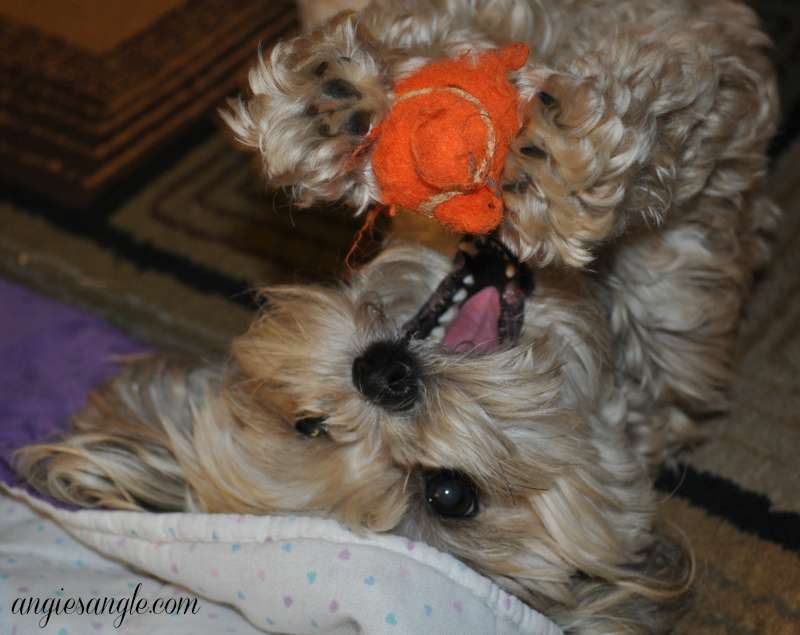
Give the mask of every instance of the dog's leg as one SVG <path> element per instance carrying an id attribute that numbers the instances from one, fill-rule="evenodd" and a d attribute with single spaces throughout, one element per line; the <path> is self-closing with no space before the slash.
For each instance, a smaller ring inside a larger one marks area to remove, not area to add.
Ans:
<path id="1" fill-rule="evenodd" d="M 75 416 L 72 429 L 63 440 L 24 448 L 16 454 L 17 468 L 37 489 L 60 500 L 82 507 L 173 510 L 195 509 L 196 505 L 187 482 L 187 474 L 192 472 L 193 444 L 193 422 L 198 414 L 210 408 L 209 396 L 218 392 L 219 372 L 212 369 L 195 369 L 159 358 L 129 363 L 120 375 L 108 384 L 90 394 L 88 406 Z"/>
<path id="2" fill-rule="evenodd" d="M 697 431 L 691 421 L 692 416 L 723 411 L 727 408 L 736 330 L 743 302 L 749 290 L 753 269 L 764 262 L 768 250 L 762 233 L 771 229 L 777 218 L 777 209 L 765 198 L 747 199 L 744 213 L 730 202 L 707 196 L 699 198 L 696 208 L 686 213 L 686 221 L 673 224 L 664 230 L 628 240 L 618 250 L 613 258 L 609 283 L 611 322 L 615 340 L 619 387 L 626 393 L 631 411 L 629 422 L 632 438 L 645 462 L 655 465 L 664 460 L 671 449 L 697 438 Z"/>
<path id="3" fill-rule="evenodd" d="M 272 186 L 290 186 L 295 199 L 300 206 L 307 206 L 317 201 L 344 200 L 358 209 L 363 209 L 378 196 L 368 170 L 366 158 L 355 156 L 355 152 L 371 128 L 379 122 L 388 107 L 390 80 L 383 51 L 368 29 L 351 15 L 342 15 L 313 34 L 278 43 L 267 58 L 260 58 L 249 74 L 251 98 L 229 101 L 229 108 L 219 112 L 240 143 L 257 151 L 262 161 L 266 180 Z"/>

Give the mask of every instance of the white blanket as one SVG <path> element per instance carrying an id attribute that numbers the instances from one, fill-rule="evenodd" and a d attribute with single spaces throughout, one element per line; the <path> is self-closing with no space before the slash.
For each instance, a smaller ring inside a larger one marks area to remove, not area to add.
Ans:
<path id="1" fill-rule="evenodd" d="M 317 518 L 210 514 L 162 514 L 98 511 L 63 511 L 11 489 L 7 497 L 0 493 L 0 633 L 18 635 L 186 634 L 329 633 L 470 635 L 517 634 L 557 635 L 561 631 L 551 622 L 452 557 L 425 545 L 386 535 L 358 536 L 331 520 Z M 72 614 L 63 614 L 68 599 L 73 598 Z M 51 611 L 44 629 L 38 625 L 46 616 Z M 32 614 L 38 598 L 39 614 Z"/>

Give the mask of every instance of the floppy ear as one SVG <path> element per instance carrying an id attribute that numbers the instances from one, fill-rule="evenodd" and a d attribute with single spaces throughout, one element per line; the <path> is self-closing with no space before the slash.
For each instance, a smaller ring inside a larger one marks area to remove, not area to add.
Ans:
<path id="1" fill-rule="evenodd" d="M 149 509 L 179 511 L 193 508 L 195 501 L 189 484 L 191 467 L 198 464 L 194 441 L 196 424 L 202 419 L 218 422 L 223 412 L 217 398 L 222 380 L 222 368 L 196 367 L 182 360 L 156 356 L 129 362 L 118 376 L 90 393 L 87 406 L 74 417 L 70 431 L 60 440 L 46 444 L 27 446 L 15 454 L 15 467 L 38 490 L 65 502 L 82 507 L 102 507 L 116 509 Z"/>

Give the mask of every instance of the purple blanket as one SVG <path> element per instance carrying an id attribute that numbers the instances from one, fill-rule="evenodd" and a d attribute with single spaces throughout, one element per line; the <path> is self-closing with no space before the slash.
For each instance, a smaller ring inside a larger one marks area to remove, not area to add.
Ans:
<path id="1" fill-rule="evenodd" d="M 41 441 L 66 428 L 70 415 L 82 406 L 90 387 L 115 374 L 115 357 L 146 351 L 146 346 L 129 338 L 100 319 L 86 312 L 64 305 L 4 280 L 0 280 L 0 481 L 10 484 L 19 484 L 9 462 L 13 450 L 31 442 Z"/>

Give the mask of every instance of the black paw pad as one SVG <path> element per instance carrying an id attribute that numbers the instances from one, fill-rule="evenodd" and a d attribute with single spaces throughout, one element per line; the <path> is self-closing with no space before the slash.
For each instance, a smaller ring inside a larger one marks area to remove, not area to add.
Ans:
<path id="1" fill-rule="evenodd" d="M 361 136 L 366 134 L 369 130 L 371 123 L 371 112 L 364 110 L 358 110 L 351 115 L 347 120 L 345 124 L 345 130 L 352 135 Z"/>

